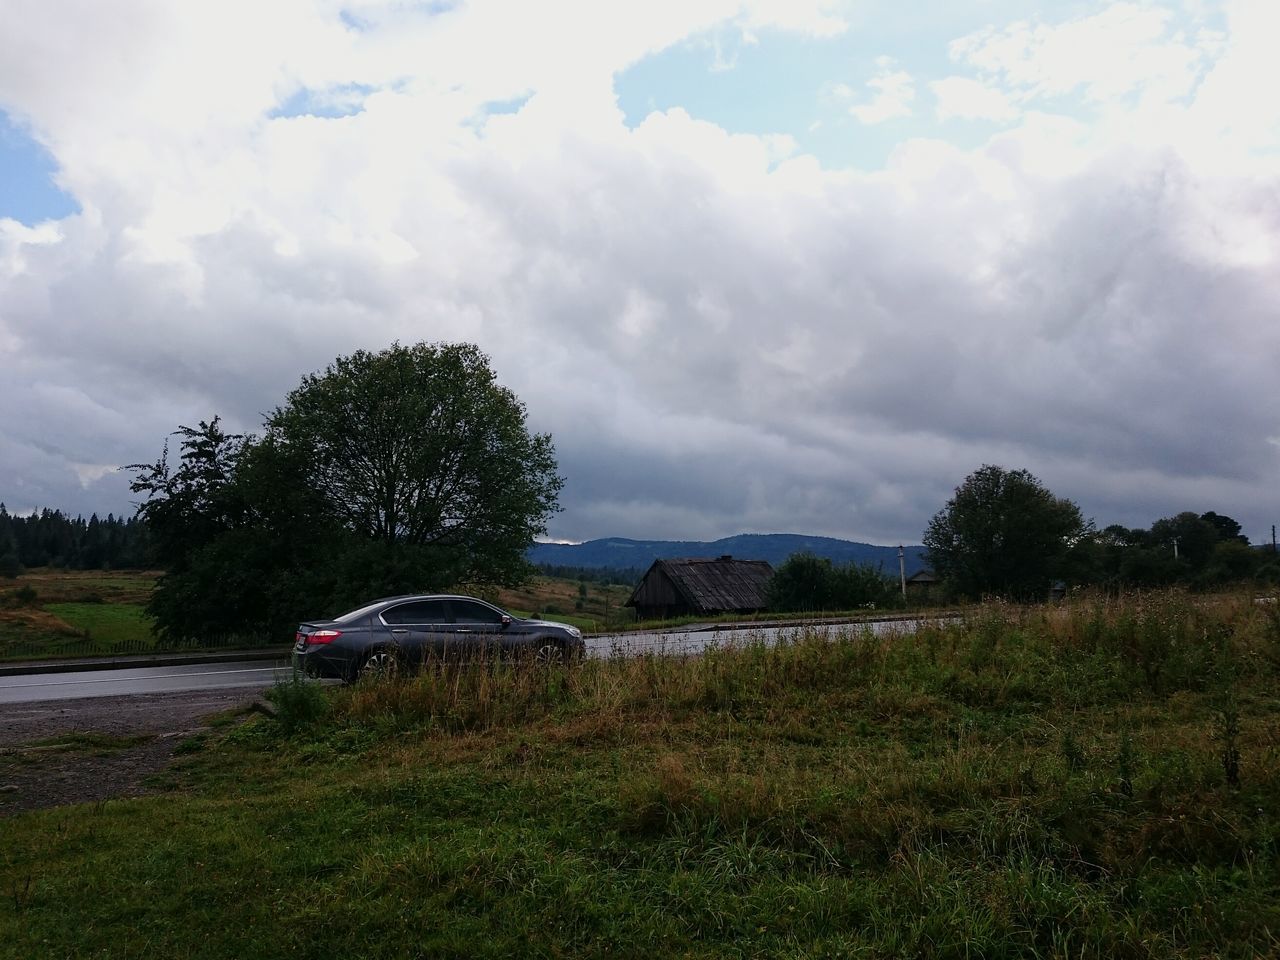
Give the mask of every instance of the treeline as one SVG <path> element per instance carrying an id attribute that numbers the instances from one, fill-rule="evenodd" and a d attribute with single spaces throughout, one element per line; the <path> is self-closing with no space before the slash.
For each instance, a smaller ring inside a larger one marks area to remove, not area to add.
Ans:
<path id="1" fill-rule="evenodd" d="M 1253 547 L 1241 532 L 1241 525 L 1231 518 L 1212 511 L 1201 514 L 1186 512 L 1158 520 L 1146 529 L 1112 525 L 1081 538 L 1068 552 L 1063 573 L 1072 583 L 1101 585 L 1111 587 L 1155 587 L 1182 584 L 1198 590 L 1251 580 L 1266 583 L 1280 583 L 1280 560 L 1270 544 Z"/>
<path id="2" fill-rule="evenodd" d="M 79 515 L 72 517 L 57 510 L 46 509 L 26 516 L 9 514 L 4 504 L 0 503 L 0 576 L 11 578 L 17 576 L 24 568 L 49 566 L 73 569 L 143 568 L 149 566 L 149 539 L 146 524 L 135 518 L 118 518 L 111 514 L 101 520 L 95 513 L 87 520 Z"/>

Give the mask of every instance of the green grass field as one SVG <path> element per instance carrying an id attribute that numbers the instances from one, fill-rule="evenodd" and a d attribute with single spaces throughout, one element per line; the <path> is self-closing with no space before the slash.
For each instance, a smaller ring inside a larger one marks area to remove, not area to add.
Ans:
<path id="1" fill-rule="evenodd" d="M 0 850 L 0 956 L 367 957 L 1258 957 L 1280 952 L 1280 614 L 1245 597 L 1196 602 L 1170 595 L 1039 610 L 996 609 L 898 638 L 848 630 L 831 642 L 803 632 L 780 646 L 714 651 L 700 658 L 588 662 L 573 670 L 460 669 L 340 690 L 287 686 L 277 693 L 281 719 L 256 718 L 191 744 L 156 796 L 10 818 Z"/>

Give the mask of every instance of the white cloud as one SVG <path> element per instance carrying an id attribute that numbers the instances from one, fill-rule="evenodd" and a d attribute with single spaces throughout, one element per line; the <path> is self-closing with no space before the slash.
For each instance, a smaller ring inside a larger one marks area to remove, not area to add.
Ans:
<path id="1" fill-rule="evenodd" d="M 849 106 L 849 113 L 865 124 L 877 124 L 893 119 L 911 116 L 913 111 L 912 104 L 915 97 L 914 81 L 909 73 L 896 68 L 892 58 L 881 57 L 877 59 L 877 74 L 865 84 L 874 94 L 868 102 Z"/>
<path id="2" fill-rule="evenodd" d="M 1021 113 L 1006 93 L 979 81 L 964 77 L 952 76 L 929 84 L 937 100 L 936 112 L 939 120 L 946 120 L 954 118 L 967 119 L 984 119 L 1004 122 L 1014 119 Z"/>
<path id="3" fill-rule="evenodd" d="M 1161 102 L 1188 96 L 1204 68 L 1207 45 L 1213 40 L 1209 36 L 1189 37 L 1177 28 L 1173 10 L 1149 4 L 1123 2 L 1113 4 L 1101 12 L 1055 24 L 1022 21 L 1003 28 L 988 28 L 952 42 L 950 50 L 952 59 L 975 68 L 1022 99 L 1051 98 L 1079 91 L 1089 100 L 1102 103 L 1135 93 Z"/>
<path id="4" fill-rule="evenodd" d="M 528 404 L 535 427 L 553 431 L 569 483 L 551 534 L 568 540 L 600 535 L 705 536 L 786 528 L 893 542 L 914 538 L 963 475 L 984 461 L 1028 468 L 1104 522 L 1144 523 L 1178 509 L 1218 509 L 1258 527 L 1274 510 L 1279 449 L 1253 438 L 1277 436 L 1280 275 L 1273 105 L 1236 99 L 1264 62 L 1265 7 L 1239 4 L 1218 46 L 1178 39 L 1175 25 L 1126 5 L 1133 38 L 1205 50 L 1189 87 L 1174 55 L 1129 74 L 1064 62 L 1052 37 L 999 30 L 972 47 L 983 82 L 1023 112 L 1010 127 L 975 149 L 919 138 L 900 144 L 883 171 L 825 171 L 786 137 L 736 135 L 674 109 L 628 129 L 615 104 L 610 77 L 626 63 L 682 38 L 764 23 L 822 34 L 831 7 L 789 20 L 791 6 L 666 3 L 643 9 L 472 4 L 431 18 L 400 4 L 361 6 L 362 30 L 343 25 L 334 6 L 285 2 L 256 17 L 248 7 L 93 6 L 72 18 L 32 2 L 0 37 L 0 104 L 28 118 L 54 153 L 84 213 L 32 230 L 0 221 L 0 458 L 6 503 L 106 510 L 128 498 L 120 474 L 92 475 L 87 466 L 153 459 L 169 429 L 222 412 L 232 428 L 253 428 L 305 373 L 352 349 L 420 339 L 472 339 L 492 354 L 499 374 Z M 1145 112 L 1094 124 L 1050 114 L 1040 99 L 1061 90 L 1131 96 Z M 270 116 L 299 89 L 348 89 L 370 86 L 359 113 L 337 119 Z M 868 118 L 911 110 L 914 84 L 893 62 L 881 62 Z M 958 116 L 996 115 L 1000 102 L 950 77 L 934 93 Z M 1155 114 L 1139 92 L 1152 75 L 1191 98 Z M 517 113 L 485 115 L 483 103 L 528 95 Z M 1222 128 L 1209 153 L 1191 134 Z M 244 72 L 224 79 L 231 56 L 244 53 Z"/>

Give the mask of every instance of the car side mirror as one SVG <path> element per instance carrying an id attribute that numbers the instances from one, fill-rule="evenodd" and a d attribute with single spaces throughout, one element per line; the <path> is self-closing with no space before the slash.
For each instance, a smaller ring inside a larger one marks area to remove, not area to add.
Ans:
<path id="1" fill-rule="evenodd" d="M 504 614 L 501 619 L 501 625 L 503 629 L 507 628 L 513 622 L 513 618 L 509 615 Z"/>

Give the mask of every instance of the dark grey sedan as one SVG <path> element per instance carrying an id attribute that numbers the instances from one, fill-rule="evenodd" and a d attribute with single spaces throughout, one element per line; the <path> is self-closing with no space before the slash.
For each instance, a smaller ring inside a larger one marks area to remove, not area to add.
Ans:
<path id="1" fill-rule="evenodd" d="M 368 674 L 387 674 L 403 668 L 415 669 L 426 663 L 463 659 L 522 657 L 541 663 L 560 663 L 580 657 L 585 649 L 580 630 L 566 623 L 518 618 L 480 599 L 449 595 L 419 595 L 383 599 L 329 620 L 300 623 L 293 648 L 293 666 L 312 676 L 341 678 L 348 683 Z"/>

